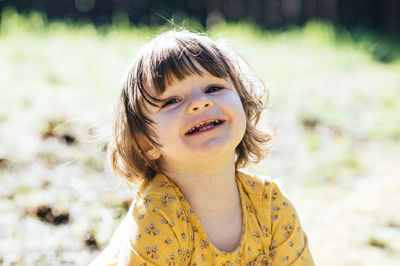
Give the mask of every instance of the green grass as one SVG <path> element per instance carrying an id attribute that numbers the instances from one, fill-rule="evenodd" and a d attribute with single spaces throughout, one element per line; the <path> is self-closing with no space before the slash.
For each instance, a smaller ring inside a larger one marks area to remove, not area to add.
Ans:
<path id="1" fill-rule="evenodd" d="M 376 247 L 380 249 L 384 249 L 389 247 L 388 246 L 387 242 L 385 242 L 385 241 L 373 236 L 372 236 L 368 238 L 368 241 L 367 241 L 370 246 Z"/>

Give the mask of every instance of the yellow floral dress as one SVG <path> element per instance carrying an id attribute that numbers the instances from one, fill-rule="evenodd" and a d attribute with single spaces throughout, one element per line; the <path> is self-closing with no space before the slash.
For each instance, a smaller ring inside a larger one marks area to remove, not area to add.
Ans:
<path id="1" fill-rule="evenodd" d="M 240 242 L 236 249 L 230 252 L 223 252 L 219 250 L 211 243 L 189 203 L 176 185 L 164 175 L 158 173 L 152 181 L 140 186 L 137 197 L 124 220 L 115 232 L 109 245 L 91 265 L 315 265 L 309 250 L 306 235 L 302 229 L 295 209 L 288 199 L 284 196 L 275 183 L 268 180 L 262 180 L 250 175 L 237 171 L 236 178 L 240 194 L 243 217 L 242 234 Z"/>

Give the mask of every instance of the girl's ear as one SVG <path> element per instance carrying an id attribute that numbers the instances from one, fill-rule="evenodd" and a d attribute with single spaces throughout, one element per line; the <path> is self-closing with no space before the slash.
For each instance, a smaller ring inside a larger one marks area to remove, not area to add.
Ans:
<path id="1" fill-rule="evenodd" d="M 151 144 L 144 136 L 141 136 L 140 139 L 140 145 L 141 149 L 147 157 L 148 158 L 151 160 L 156 160 L 160 158 L 161 154 L 158 149 Z"/>
<path id="2" fill-rule="evenodd" d="M 161 154 L 155 147 L 152 147 L 152 148 L 146 151 L 145 152 L 146 156 L 151 160 L 156 160 L 160 158 Z"/>

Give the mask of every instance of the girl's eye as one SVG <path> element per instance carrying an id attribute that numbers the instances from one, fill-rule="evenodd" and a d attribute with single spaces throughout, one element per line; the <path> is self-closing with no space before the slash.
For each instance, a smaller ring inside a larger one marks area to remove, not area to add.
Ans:
<path id="1" fill-rule="evenodd" d="M 213 93 L 222 89 L 224 88 L 217 86 L 212 86 L 208 88 L 205 90 L 205 93 Z"/>
<path id="2" fill-rule="evenodd" d="M 175 98 L 174 98 L 167 100 L 162 106 L 162 108 L 167 106 L 171 104 L 173 104 L 179 102 L 179 99 Z"/>

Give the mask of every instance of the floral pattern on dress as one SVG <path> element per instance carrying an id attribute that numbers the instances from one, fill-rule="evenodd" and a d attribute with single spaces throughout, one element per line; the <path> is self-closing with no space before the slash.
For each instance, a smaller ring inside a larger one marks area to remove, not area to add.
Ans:
<path id="1" fill-rule="evenodd" d="M 144 186 L 139 188 L 136 201 L 128 213 L 127 217 L 129 226 L 133 228 L 132 234 L 119 234 L 120 240 L 112 243 L 127 243 L 123 238 L 129 238 L 130 245 L 128 249 L 124 248 L 123 244 L 115 250 L 129 250 L 128 254 L 121 251 L 114 255 L 114 263 L 98 265 L 118 265 L 118 261 L 130 262 L 122 265 L 253 265 L 308 265 L 315 265 L 309 250 L 307 237 L 301 227 L 297 212 L 288 199 L 274 182 L 257 178 L 237 171 L 237 181 L 243 213 L 243 223 L 241 240 L 236 249 L 230 252 L 224 252 L 217 249 L 209 239 L 191 206 L 177 186 L 164 175 L 159 174 Z"/>

